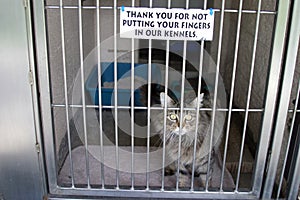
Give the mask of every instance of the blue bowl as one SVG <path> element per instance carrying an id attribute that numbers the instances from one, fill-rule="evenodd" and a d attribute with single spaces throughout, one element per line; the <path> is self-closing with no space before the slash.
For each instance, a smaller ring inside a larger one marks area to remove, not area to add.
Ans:
<path id="1" fill-rule="evenodd" d="M 102 62 L 101 65 L 101 98 L 102 104 L 107 106 L 114 105 L 115 100 L 114 97 L 114 69 L 114 63 L 110 63 Z M 121 79 L 125 80 L 125 83 L 128 83 L 128 87 L 124 88 L 124 85 L 117 89 L 117 106 L 129 106 L 131 97 L 130 81 L 131 71 L 131 63 L 117 63 L 117 80 L 123 83 Z M 94 105 L 99 105 L 99 98 L 98 75 L 98 66 L 96 65 L 92 70 L 85 84 L 85 87 L 89 94 Z M 142 80 L 146 83 L 148 82 L 148 64 L 134 64 L 134 69 L 135 79 Z M 161 82 L 161 73 L 158 67 L 154 63 L 151 66 L 151 76 L 152 82 L 159 83 Z M 141 99 L 140 89 L 136 88 L 134 92 L 134 106 L 143 106 L 140 99 Z M 107 84 L 109 85 L 107 88 Z"/>

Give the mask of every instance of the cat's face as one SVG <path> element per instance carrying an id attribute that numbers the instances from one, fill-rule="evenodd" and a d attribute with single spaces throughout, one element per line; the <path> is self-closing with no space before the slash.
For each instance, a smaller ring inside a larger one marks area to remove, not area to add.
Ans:
<path id="1" fill-rule="evenodd" d="M 196 110 L 183 110 L 182 116 L 181 113 L 179 110 L 169 110 L 168 109 L 166 119 L 167 117 L 166 130 L 166 131 L 168 135 L 173 137 L 177 135 L 194 135 L 195 133 L 197 121 L 196 123 Z M 200 97 L 199 102 L 198 102 L 198 98 L 196 98 L 190 103 L 185 105 L 184 107 L 189 108 L 196 108 L 198 103 L 202 106 L 203 94 L 201 94 Z M 180 106 L 174 102 L 170 97 L 166 95 L 167 100 L 166 98 L 167 107 L 170 108 L 177 108 Z M 165 93 L 161 93 L 160 96 L 161 106 L 164 107 L 165 103 Z"/>

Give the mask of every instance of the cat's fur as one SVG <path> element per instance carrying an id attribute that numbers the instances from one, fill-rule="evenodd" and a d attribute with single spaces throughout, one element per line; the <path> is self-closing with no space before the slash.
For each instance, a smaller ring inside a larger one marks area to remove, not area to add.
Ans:
<path id="1" fill-rule="evenodd" d="M 200 185 L 205 186 L 208 162 L 208 156 L 211 131 L 211 118 L 212 111 L 199 111 L 199 120 L 196 122 L 196 109 L 198 101 L 201 107 L 211 107 L 211 102 L 209 98 L 204 97 L 203 92 L 199 98 L 199 102 L 197 97 L 190 102 L 184 104 L 184 108 L 194 108 L 194 110 L 184 110 L 181 129 L 180 128 L 180 111 L 168 110 L 166 117 L 166 133 L 164 133 L 164 113 L 162 110 L 154 112 L 151 118 L 152 127 L 160 137 L 163 140 L 165 134 L 166 153 L 167 159 L 173 161 L 165 170 L 166 174 L 171 174 L 177 171 L 179 144 L 179 135 L 181 135 L 181 149 L 178 182 L 179 180 L 179 187 L 186 187 L 190 184 L 189 180 L 192 173 L 192 169 L 194 154 L 194 147 L 196 124 L 198 122 L 198 127 L 196 137 L 196 149 L 194 166 L 195 171 L 194 172 L 195 176 L 199 176 Z M 221 138 L 221 134 L 218 134 L 213 137 L 209 175 L 208 180 L 210 180 L 213 172 L 213 164 L 215 157 L 215 152 L 218 148 Z M 166 97 L 167 107 L 170 108 L 179 108 L 180 106 L 179 102 L 173 99 L 161 91 L 160 96 L 160 105 L 164 108 L 165 99 Z M 222 131 L 222 120 L 224 120 L 224 114 L 216 113 L 214 133 Z"/>

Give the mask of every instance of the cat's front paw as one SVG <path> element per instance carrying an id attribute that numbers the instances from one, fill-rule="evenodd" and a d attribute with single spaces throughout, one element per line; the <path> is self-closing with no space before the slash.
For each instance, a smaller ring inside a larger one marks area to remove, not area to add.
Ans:
<path id="1" fill-rule="evenodd" d="M 200 187 L 206 187 L 206 183 L 207 175 L 205 174 L 201 174 L 200 173 L 199 178 Z M 209 187 L 213 186 L 211 185 L 212 181 L 211 180 L 211 176 L 209 176 L 208 179 L 208 187 Z"/>
<path id="2" fill-rule="evenodd" d="M 179 179 L 178 181 L 179 187 L 183 188 L 185 187 L 189 187 L 190 185 L 190 179 L 188 175 L 179 173 Z"/>
<path id="3" fill-rule="evenodd" d="M 176 169 L 174 164 L 172 164 L 168 165 L 167 167 L 165 167 L 164 171 L 166 176 L 171 176 L 175 174 Z"/>

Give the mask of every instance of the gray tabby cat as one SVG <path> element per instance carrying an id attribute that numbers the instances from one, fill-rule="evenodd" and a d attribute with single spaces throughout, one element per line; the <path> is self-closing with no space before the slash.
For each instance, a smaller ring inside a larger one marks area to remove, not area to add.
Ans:
<path id="1" fill-rule="evenodd" d="M 181 135 L 181 150 L 178 182 L 179 180 L 179 187 L 186 187 L 190 184 L 189 180 L 192 173 L 192 169 L 194 154 L 194 148 L 196 125 L 198 122 L 198 129 L 196 139 L 196 149 L 194 167 L 194 172 L 195 176 L 199 176 L 201 185 L 205 186 L 208 162 L 208 156 L 211 131 L 211 111 L 199 111 L 199 119 L 196 123 L 196 109 L 198 101 L 197 97 L 190 102 L 184 104 L 184 108 L 194 108 L 194 110 L 184 110 L 181 129 L 180 133 L 180 110 L 172 110 L 168 109 L 166 116 L 167 119 L 166 126 L 165 140 L 166 144 L 166 155 L 168 160 L 171 160 L 172 164 L 171 164 L 165 168 L 166 175 L 176 172 L 177 166 L 179 143 L 179 135 Z M 155 113 L 155 117 L 151 118 L 152 125 L 157 134 L 159 134 L 163 141 L 164 135 L 164 111 Z M 213 165 L 215 158 L 215 152 L 218 148 L 221 138 L 221 134 L 217 134 L 213 137 L 210 168 L 208 180 L 210 181 L 213 170 Z M 165 98 L 166 96 L 167 108 L 178 108 L 181 106 L 167 95 L 163 91 L 160 95 L 161 106 L 164 107 Z M 210 107 L 211 103 L 209 98 L 204 98 L 204 93 L 202 93 L 199 98 L 200 107 Z M 218 124 L 219 123 L 223 125 L 222 120 L 224 121 L 224 115 L 216 113 L 216 125 L 214 131 L 218 132 L 222 132 L 222 131 Z"/>

